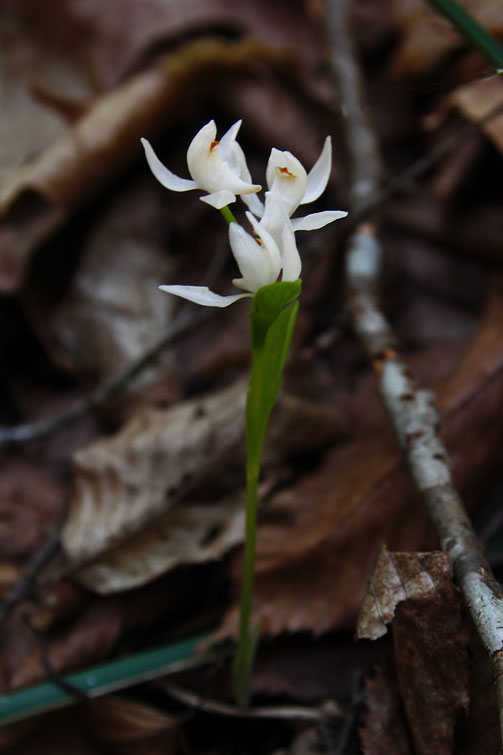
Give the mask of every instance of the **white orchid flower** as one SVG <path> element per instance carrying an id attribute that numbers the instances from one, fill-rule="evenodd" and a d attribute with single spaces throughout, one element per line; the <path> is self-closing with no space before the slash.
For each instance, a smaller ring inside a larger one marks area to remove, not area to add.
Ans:
<path id="1" fill-rule="evenodd" d="M 271 150 L 266 172 L 268 189 L 263 206 L 258 197 L 253 197 L 253 206 L 247 197 L 242 198 L 278 243 L 281 239 L 284 210 L 289 219 L 299 206 L 313 202 L 322 194 L 327 185 L 331 169 L 332 155 L 331 138 L 327 136 L 322 150 L 314 166 L 308 174 L 298 159 L 288 151 L 281 151 L 275 148 Z M 293 231 L 318 229 L 347 215 L 345 211 L 323 211 L 290 220 Z"/>
<path id="2" fill-rule="evenodd" d="M 164 291 L 204 306 L 226 307 L 240 299 L 252 296 L 260 288 L 276 281 L 282 267 L 282 255 L 272 236 L 258 222 L 251 213 L 246 213 L 256 233 L 256 238 L 245 231 L 239 224 L 232 222 L 229 226 L 229 239 L 231 248 L 242 276 L 233 280 L 233 284 L 247 293 L 222 296 L 211 291 L 208 287 L 179 285 L 165 285 L 158 287 Z M 295 271 L 295 266 L 289 265 L 289 274 Z M 294 278 L 287 278 L 291 280 L 299 278 L 297 273 Z"/>
<path id="3" fill-rule="evenodd" d="M 243 151 L 236 139 L 242 120 L 237 121 L 224 135 L 220 141 L 216 141 L 216 125 L 213 120 L 208 123 L 196 134 L 187 151 L 187 162 L 191 179 L 182 178 L 171 172 L 158 158 L 149 142 L 145 138 L 141 139 L 150 169 L 159 182 L 168 189 L 179 192 L 198 189 L 208 192 L 201 200 L 219 209 L 235 201 L 237 195 L 250 194 L 260 191 L 261 186 L 251 183 L 251 178 Z"/>

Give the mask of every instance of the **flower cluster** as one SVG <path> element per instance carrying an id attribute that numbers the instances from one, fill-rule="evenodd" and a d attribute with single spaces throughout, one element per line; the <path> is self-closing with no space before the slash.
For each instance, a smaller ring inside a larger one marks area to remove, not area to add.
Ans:
<path id="1" fill-rule="evenodd" d="M 252 183 L 245 156 L 236 139 L 242 121 L 236 122 L 217 142 L 215 121 L 210 121 L 196 134 L 187 151 L 187 162 L 191 179 L 180 178 L 163 165 L 146 139 L 142 139 L 148 163 L 155 177 L 166 188 L 180 192 L 196 189 L 206 192 L 201 200 L 221 210 L 240 196 L 249 209 L 245 214 L 253 230 L 253 236 L 236 222 L 229 223 L 229 239 L 231 248 L 242 277 L 233 280 L 233 285 L 247 293 L 224 296 L 219 295 L 202 286 L 169 285 L 159 287 L 164 291 L 206 306 L 225 307 L 242 298 L 252 296 L 261 287 L 275 282 L 280 274 L 283 281 L 294 281 L 300 277 L 301 263 L 295 237 L 296 231 L 317 229 L 347 215 L 342 211 L 326 211 L 309 214 L 303 217 L 291 218 L 299 206 L 315 201 L 326 188 L 331 168 L 331 140 L 328 136 L 320 155 L 309 174 L 291 152 L 272 149 L 266 171 L 267 190 L 263 202 L 256 196 L 262 187 Z"/>

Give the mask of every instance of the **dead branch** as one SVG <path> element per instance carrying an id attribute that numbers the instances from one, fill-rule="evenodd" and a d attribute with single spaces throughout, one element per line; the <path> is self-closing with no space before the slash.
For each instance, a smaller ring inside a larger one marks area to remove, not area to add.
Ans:
<path id="1" fill-rule="evenodd" d="M 296 720 L 322 722 L 341 717 L 341 712 L 336 703 L 330 702 L 319 707 L 289 706 L 269 706 L 240 708 L 203 697 L 184 688 L 174 683 L 166 681 L 161 681 L 157 684 L 171 697 L 189 707 L 199 711 L 232 718 L 263 719 Z"/>
<path id="2" fill-rule="evenodd" d="M 432 393 L 418 388 L 409 369 L 397 352 L 393 330 L 380 310 L 378 302 L 378 282 L 381 266 L 381 246 L 376 236 L 376 226 L 361 223 L 350 238 L 347 251 L 346 272 L 350 310 L 355 330 L 369 357 L 377 377 L 382 398 L 412 475 L 433 521 L 443 549 L 450 557 L 456 578 L 473 621 L 492 662 L 498 697 L 500 728 L 503 738 L 503 591 L 493 574 L 454 485 L 449 466 L 449 454 L 439 437 L 438 420 Z M 327 27 L 332 49 L 331 63 L 340 93 L 346 138 L 353 168 L 351 209 L 353 213 L 360 213 L 378 188 L 379 162 L 374 134 L 367 121 L 361 96 L 361 79 L 352 40 L 350 21 L 350 0 L 332 0 L 327 7 Z"/>
<path id="3" fill-rule="evenodd" d="M 32 562 L 26 571 L 15 585 L 5 601 L 0 606 L 0 628 L 10 615 L 15 607 L 32 589 L 36 581 L 40 575 L 50 563 L 58 551 L 60 542 L 59 530 L 50 536 L 46 542 L 35 556 Z"/>
<path id="4" fill-rule="evenodd" d="M 190 311 L 184 309 L 165 333 L 153 346 L 121 372 L 105 381 L 85 397 L 76 401 L 63 411 L 46 419 L 11 427 L 0 427 L 0 450 L 7 447 L 17 446 L 32 441 L 47 437 L 83 417 L 92 410 L 104 404 L 115 394 L 124 389 L 155 359 L 161 354 L 164 349 L 178 338 L 209 317 L 211 311 L 204 308 L 190 308 Z"/>

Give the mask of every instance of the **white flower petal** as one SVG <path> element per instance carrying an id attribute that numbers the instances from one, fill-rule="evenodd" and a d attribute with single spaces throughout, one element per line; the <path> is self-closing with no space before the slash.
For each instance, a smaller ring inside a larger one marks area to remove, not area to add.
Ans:
<path id="1" fill-rule="evenodd" d="M 239 154 L 240 149 L 236 142 L 232 142 L 229 137 L 230 149 L 234 156 L 232 166 L 223 160 L 219 150 L 220 146 L 216 140 L 216 126 L 214 121 L 210 121 L 196 135 L 189 146 L 187 153 L 187 162 L 190 174 L 200 188 L 211 194 L 224 190 L 231 192 L 235 195 L 257 192 L 262 188 L 240 178 L 238 162 L 241 158 Z"/>
<path id="2" fill-rule="evenodd" d="M 307 175 L 305 170 L 300 161 L 287 151 L 282 151 L 272 148 L 266 171 L 266 177 L 269 190 L 273 193 L 277 193 L 284 202 L 289 216 L 293 213 L 300 203 L 305 194 L 307 183 Z"/>
<path id="3" fill-rule="evenodd" d="M 271 258 L 262 241 L 258 242 L 237 223 L 230 223 L 229 228 L 229 239 L 232 251 L 242 275 L 242 279 L 238 279 L 234 284 L 249 291 L 255 292 L 261 287 L 275 281 L 279 272 L 279 265 L 276 274 L 271 262 Z"/>
<path id="4" fill-rule="evenodd" d="M 142 138 L 141 142 L 144 148 L 147 161 L 150 168 L 155 177 L 164 187 L 177 192 L 182 192 L 198 188 L 198 184 L 193 180 L 181 178 L 173 173 L 167 168 L 163 164 L 158 158 L 148 140 Z"/>
<path id="5" fill-rule="evenodd" d="M 200 200 L 216 208 L 216 209 L 220 209 L 225 206 L 236 201 L 236 195 L 230 191 L 226 190 L 221 190 L 201 197 L 200 196 Z"/>
<path id="6" fill-rule="evenodd" d="M 255 192 L 254 194 L 245 194 L 241 195 L 242 201 L 246 204 L 249 209 L 256 217 L 261 218 L 264 213 L 264 204 Z"/>
<path id="7" fill-rule="evenodd" d="M 223 160 L 226 161 L 229 159 L 231 150 L 235 142 L 238 133 L 242 123 L 242 120 L 238 120 L 237 122 L 232 125 L 219 141 L 219 148 L 220 154 Z"/>
<path id="8" fill-rule="evenodd" d="M 246 212 L 246 216 L 253 228 L 256 234 L 261 240 L 263 245 L 262 248 L 269 261 L 270 267 L 270 277 L 273 279 L 268 282 L 274 282 L 279 274 L 281 267 L 281 252 L 272 234 L 264 227 L 263 223 L 259 223 L 256 219 L 250 212 Z"/>
<path id="9" fill-rule="evenodd" d="M 300 276 L 302 266 L 300 256 L 296 244 L 294 233 L 290 223 L 286 223 L 283 227 L 282 238 L 282 265 L 283 269 L 282 276 L 282 281 L 296 281 Z"/>
<path id="10" fill-rule="evenodd" d="M 328 136 L 325 141 L 323 148 L 317 161 L 307 176 L 307 184 L 304 196 L 300 204 L 304 204 L 312 202 L 318 198 L 323 192 L 327 185 L 331 170 L 332 158 L 331 138 Z"/>
<path id="11" fill-rule="evenodd" d="M 321 228 L 334 221 L 346 217 L 348 213 L 344 211 L 323 211 L 321 212 L 313 213 L 303 217 L 291 219 L 291 223 L 294 231 L 309 231 Z"/>
<path id="12" fill-rule="evenodd" d="M 182 298 L 200 305 L 217 307 L 221 308 L 226 307 L 243 298 L 253 296 L 249 293 L 224 296 L 219 295 L 211 291 L 208 287 L 200 286 L 172 285 L 163 285 L 158 288 L 163 291 Z"/>

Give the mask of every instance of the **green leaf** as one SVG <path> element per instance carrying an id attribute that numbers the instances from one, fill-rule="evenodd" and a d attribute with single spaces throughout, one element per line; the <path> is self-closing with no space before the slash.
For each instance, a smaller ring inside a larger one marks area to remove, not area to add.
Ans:
<path id="1" fill-rule="evenodd" d="M 268 420 L 280 389 L 282 376 L 297 316 L 299 304 L 296 300 L 300 292 L 301 280 L 293 282 L 282 282 L 260 288 L 252 301 L 252 309 L 250 313 L 252 340 L 252 365 L 246 411 L 246 432 L 249 460 L 253 466 L 258 466 Z"/>
<path id="2" fill-rule="evenodd" d="M 91 698 L 106 694 L 180 670 L 185 665 L 190 666 L 190 658 L 200 643 L 209 639 L 210 634 L 202 634 L 174 644 L 167 645 L 135 655 L 88 668 L 62 677 L 63 681 Z M 0 728 L 10 723 L 22 720 L 41 713 L 60 708 L 79 702 L 80 698 L 76 697 L 55 682 L 47 681 L 36 685 L 0 696 Z M 201 656 L 202 662 L 206 656 Z"/>
<path id="3" fill-rule="evenodd" d="M 475 47 L 498 69 L 503 68 L 503 48 L 496 38 L 491 35 L 457 0 L 428 0 L 429 3 L 440 13 L 450 21 L 465 38 Z"/>
<path id="4" fill-rule="evenodd" d="M 300 294 L 302 283 L 300 279 L 292 282 L 281 281 L 260 288 L 253 297 L 250 315 L 251 329 L 251 339 L 252 349 L 259 348 L 263 345 L 267 332 L 279 315 L 285 306 L 297 299 Z"/>

